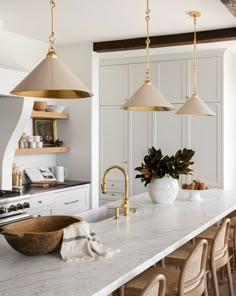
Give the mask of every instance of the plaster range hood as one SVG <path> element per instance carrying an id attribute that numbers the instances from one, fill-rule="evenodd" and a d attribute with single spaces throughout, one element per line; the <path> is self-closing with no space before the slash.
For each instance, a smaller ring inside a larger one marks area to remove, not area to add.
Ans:
<path id="1" fill-rule="evenodd" d="M 5 190 L 12 190 L 12 166 L 14 159 L 16 149 L 20 138 L 25 128 L 31 117 L 32 110 L 33 106 L 33 99 L 13 96 L 0 95 L 0 189 Z"/>

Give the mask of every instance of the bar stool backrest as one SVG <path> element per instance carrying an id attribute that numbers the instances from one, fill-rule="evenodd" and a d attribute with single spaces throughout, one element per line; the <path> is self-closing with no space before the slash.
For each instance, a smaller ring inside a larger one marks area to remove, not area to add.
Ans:
<path id="1" fill-rule="evenodd" d="M 161 274 L 157 274 L 159 275 L 154 276 L 150 282 L 147 285 L 143 291 L 141 295 L 142 296 L 165 296 L 166 285 L 166 281 L 165 277 Z"/>
<path id="2" fill-rule="evenodd" d="M 228 241 L 230 229 L 230 224 L 231 222 L 229 218 L 228 218 L 223 221 L 223 222 L 216 234 L 212 244 L 210 260 L 212 265 L 215 265 L 215 268 L 218 269 L 222 267 L 226 264 L 229 259 L 228 252 Z"/>
<path id="3" fill-rule="evenodd" d="M 202 295 L 205 289 L 206 281 L 206 268 L 207 256 L 208 244 L 207 240 L 203 239 L 198 242 L 196 246 L 189 255 L 184 264 L 182 271 L 180 275 L 178 293 L 179 296 L 184 296 L 186 295 L 191 296 Z"/>

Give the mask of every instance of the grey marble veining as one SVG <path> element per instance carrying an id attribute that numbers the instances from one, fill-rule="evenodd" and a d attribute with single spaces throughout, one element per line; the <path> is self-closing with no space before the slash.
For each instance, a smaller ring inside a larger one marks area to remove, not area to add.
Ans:
<path id="1" fill-rule="evenodd" d="M 108 259 L 91 262 L 80 262 L 66 263 L 61 260 L 59 253 L 55 253 L 42 256 L 28 257 L 15 252 L 5 241 L 4 237 L 0 237 L 0 296 L 51 296 L 55 295 L 60 296 L 64 295 L 71 296 L 105 296 L 146 269 L 232 211 L 236 208 L 236 193 L 222 190 L 209 190 L 202 193 L 202 201 L 198 202 L 187 201 L 185 193 L 181 191 L 177 200 L 172 204 L 153 204 L 146 194 L 130 198 L 132 206 L 139 206 L 138 213 L 132 213 L 127 217 L 122 216 L 117 221 L 112 218 L 93 224 L 93 228 L 100 237 L 105 246 L 121 250 L 121 252 Z"/>

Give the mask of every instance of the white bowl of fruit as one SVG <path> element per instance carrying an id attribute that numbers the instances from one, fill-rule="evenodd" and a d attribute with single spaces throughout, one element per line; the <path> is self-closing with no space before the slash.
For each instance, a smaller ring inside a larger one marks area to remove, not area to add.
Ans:
<path id="1" fill-rule="evenodd" d="M 201 191 L 206 190 L 208 189 L 206 185 L 202 182 L 199 180 L 193 180 L 193 182 L 189 183 L 190 184 L 185 183 L 182 185 L 182 189 L 187 190 L 185 191 L 189 192 L 189 196 L 188 200 L 193 201 L 200 201 L 201 199 Z"/>

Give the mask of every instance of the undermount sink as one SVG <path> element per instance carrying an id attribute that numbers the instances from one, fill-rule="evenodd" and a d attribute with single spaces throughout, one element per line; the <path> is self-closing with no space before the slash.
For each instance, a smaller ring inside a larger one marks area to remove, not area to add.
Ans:
<path id="1" fill-rule="evenodd" d="M 86 221 L 90 223 L 94 223 L 110 218 L 115 216 L 114 209 L 110 209 L 105 206 L 102 206 L 91 210 L 80 213 L 76 216 L 78 216 L 82 218 Z"/>

